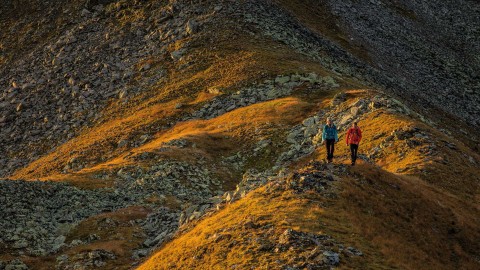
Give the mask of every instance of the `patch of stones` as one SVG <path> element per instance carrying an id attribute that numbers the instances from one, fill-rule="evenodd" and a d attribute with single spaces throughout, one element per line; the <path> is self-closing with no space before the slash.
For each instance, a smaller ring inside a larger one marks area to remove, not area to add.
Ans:
<path id="1" fill-rule="evenodd" d="M 189 51 L 187 42 L 184 47 L 171 52 L 168 46 L 202 31 L 204 23 L 211 20 L 213 8 L 199 3 L 194 9 L 187 1 L 157 2 L 147 4 L 136 2 L 101 1 L 103 4 L 84 7 L 78 7 L 79 3 L 73 3 L 67 8 L 55 2 L 49 3 L 32 3 L 32 5 L 44 5 L 34 14 L 15 19 L 13 27 L 1 32 L 2 36 L 12 30 L 11 36 L 24 35 L 14 30 L 25 25 L 36 25 L 35 30 L 18 39 L 36 40 L 42 38 L 42 32 L 53 25 L 58 26 L 47 34 L 51 37 L 32 49 L 27 53 L 12 55 L 11 62 L 0 67 L 0 145 L 4 153 L 0 159 L 0 177 L 5 176 L 45 154 L 46 149 L 52 149 L 76 136 L 81 128 L 92 125 L 102 119 L 101 112 L 111 98 L 127 103 L 131 98 L 160 83 L 165 82 L 167 73 L 165 67 L 152 63 L 149 59 L 159 59 L 176 64 L 185 62 Z M 120 15 L 133 10 L 138 11 L 143 10 L 144 17 L 140 20 L 124 25 L 118 22 Z M 51 16 L 62 16 L 62 24 L 49 21 Z M 6 53 L 10 47 L 14 49 L 18 48 L 16 39 L 15 44 L 3 44 Z M 41 19 L 32 15 L 45 14 Z M 203 14 L 202 19 L 196 19 Z"/>
<path id="2" fill-rule="evenodd" d="M 250 192 L 283 175 L 283 171 L 276 174 L 270 171 L 259 172 L 255 170 L 249 170 L 244 173 L 241 181 L 237 185 L 236 189 L 233 191 L 228 191 L 224 193 L 207 198 L 207 197 L 202 201 L 191 201 L 185 204 L 184 208 L 181 212 L 179 218 L 179 225 L 181 226 L 189 223 L 221 209 L 226 205 L 234 202 L 246 196 Z M 222 191 L 218 190 L 219 194 Z"/>
<path id="3" fill-rule="evenodd" d="M 282 153 L 278 158 L 276 162 L 275 168 L 281 168 L 285 163 L 293 160 L 297 160 L 302 157 L 310 154 L 315 151 L 315 146 L 313 143 L 312 138 L 317 135 L 322 125 L 322 119 L 317 115 L 306 119 L 299 125 L 293 127 L 288 134 L 286 138 L 286 142 L 289 146 L 288 150 Z"/>
<path id="4" fill-rule="evenodd" d="M 145 197 L 150 195 L 167 196 L 174 196 L 182 201 L 199 202 L 214 195 L 216 189 L 220 188 L 221 184 L 220 180 L 213 178 L 210 171 L 200 164 L 194 165 L 185 162 L 164 160 L 145 169 L 134 166 L 121 168 L 116 173 L 117 179 L 116 184 L 117 192 L 127 194 L 140 194 Z"/>
<path id="5" fill-rule="evenodd" d="M 296 194 L 300 194 L 310 192 L 314 192 L 323 196 L 327 196 L 336 191 L 333 188 L 342 175 L 347 175 L 348 173 L 346 165 L 340 164 L 329 164 L 323 161 L 313 161 L 308 164 L 302 169 L 287 173 L 287 171 L 280 171 L 274 176 L 272 175 L 264 185 L 266 188 L 266 192 L 271 193 L 284 191 L 288 190 L 292 191 Z"/>
<path id="6" fill-rule="evenodd" d="M 10 261 L 4 262 L 0 261 L 0 270 L 27 270 L 29 269 L 27 265 L 21 260 L 17 258 Z"/>
<path id="7" fill-rule="evenodd" d="M 138 198 L 157 197 L 162 205 L 167 203 L 167 196 L 179 207 L 164 207 L 152 206 L 156 210 L 144 220 L 138 221 L 144 230 L 146 239 L 142 247 L 134 251 L 133 258 L 138 259 L 146 256 L 159 246 L 173 237 L 181 225 L 185 224 L 201 217 L 208 211 L 213 209 L 220 200 L 218 194 L 223 194 L 220 180 L 213 177 L 211 172 L 201 164 L 194 165 L 185 162 L 166 160 L 162 160 L 147 168 L 141 168 L 134 166 L 121 168 L 115 175 L 108 175 L 104 177 L 117 177 L 116 186 L 116 192 L 128 196 L 134 196 Z M 177 140 L 168 144 L 183 147 L 190 143 L 185 140 Z"/>
<path id="8" fill-rule="evenodd" d="M 480 97 L 479 92 L 480 87 L 479 80 L 480 59 L 475 59 L 474 52 L 480 50 L 480 19 L 478 15 L 480 8 L 478 4 L 467 0 L 453 1 L 437 1 L 421 2 L 405 0 L 396 2 L 384 1 L 357 1 L 353 0 L 341 1 L 330 0 L 328 5 L 332 13 L 344 27 L 353 41 L 361 44 L 368 49 L 379 70 L 394 80 L 397 85 L 388 90 L 406 98 L 419 106 L 436 107 L 457 116 L 470 123 L 478 126 Z"/>
<path id="9" fill-rule="evenodd" d="M 281 269 L 331 269 L 331 268 L 339 265 L 342 257 L 363 256 L 363 253 L 354 247 L 346 247 L 338 242 L 330 236 L 323 234 L 317 234 L 298 231 L 291 229 L 286 229 L 278 238 L 277 243 L 274 248 L 274 252 L 283 252 L 287 251 L 291 252 L 295 252 L 296 255 L 285 262 Z"/>
<path id="10" fill-rule="evenodd" d="M 193 114 L 184 120 L 199 118 L 204 119 L 209 119 L 214 118 L 233 110 L 254 104 L 287 96 L 293 92 L 295 88 L 303 84 L 313 85 L 321 89 L 331 90 L 339 86 L 335 79 L 330 76 L 326 76 L 322 77 L 315 73 L 311 73 L 307 74 L 278 75 L 274 80 L 267 80 L 260 84 L 245 88 L 229 95 L 221 95 L 208 102 L 200 109 L 192 113 Z M 216 88 L 213 88 L 208 90 L 215 94 L 221 94 L 220 90 Z"/>
<path id="11" fill-rule="evenodd" d="M 420 147 L 419 151 L 424 155 L 428 157 L 433 156 L 437 154 L 438 150 L 436 146 L 433 141 L 428 134 L 417 127 L 405 127 L 400 129 L 392 131 L 390 135 L 386 136 L 376 147 L 372 148 L 368 154 L 368 158 L 373 159 L 377 159 L 381 158 L 385 155 L 384 151 L 388 149 L 394 143 L 402 142 L 400 146 L 399 145 L 398 156 L 399 160 L 403 159 L 409 151 L 413 148 Z M 401 168 L 402 171 L 406 170 L 405 168 Z"/>
<path id="12" fill-rule="evenodd" d="M 44 256 L 54 253 L 72 244 L 65 242 L 65 235 L 80 221 L 90 216 L 104 212 L 109 212 L 135 203 L 137 198 L 118 194 L 109 190 L 81 190 L 66 184 L 45 182 L 27 182 L 19 180 L 15 181 L 0 181 L 0 213 L 2 217 L 0 221 L 0 244 L 12 249 L 15 254 L 19 255 Z"/>
<path id="13" fill-rule="evenodd" d="M 146 239 L 143 244 L 143 247 L 134 251 L 132 258 L 137 260 L 150 254 L 153 250 L 172 238 L 177 231 L 181 221 L 179 212 L 165 207 L 156 208 L 154 212 L 149 214 L 145 220 L 140 220 L 139 223 L 143 228 L 146 235 Z"/>
<path id="14" fill-rule="evenodd" d="M 248 170 L 243 174 L 242 179 L 237 185 L 235 191 L 227 191 L 222 197 L 222 203 L 231 203 L 235 201 L 245 197 L 248 193 L 274 180 L 283 175 L 283 170 L 276 174 L 271 171 L 267 171 L 259 172 L 255 170 Z"/>
<path id="15" fill-rule="evenodd" d="M 101 249 L 94 249 L 96 250 L 80 252 L 76 254 L 70 258 L 66 255 L 59 256 L 57 259 L 56 269 L 61 270 L 92 269 L 102 269 L 108 263 L 106 262 L 114 260 L 118 257 L 114 253 Z"/>
<path id="16" fill-rule="evenodd" d="M 152 166 L 147 170 L 141 170 L 137 167 L 131 168 L 125 167 L 116 172 L 115 176 L 117 180 L 114 188 L 110 189 L 91 190 L 81 190 L 67 184 L 51 182 L 0 181 L 0 212 L 4 218 L 0 219 L 0 245 L 4 245 L 18 255 L 44 256 L 58 252 L 61 249 L 87 243 L 82 241 L 65 242 L 66 236 L 71 229 L 81 221 L 90 216 L 105 212 L 111 212 L 117 209 L 132 205 L 150 205 L 144 199 L 155 195 L 164 204 L 168 195 L 172 198 L 185 210 L 177 210 L 151 205 L 155 210 L 144 219 L 136 221 L 144 230 L 146 239 L 141 249 L 135 251 L 133 257 L 137 259 L 145 256 L 157 247 L 172 237 L 181 224 L 200 217 L 209 209 L 214 209 L 215 205 L 222 199 L 215 194 L 224 194 L 219 190 L 221 183 L 210 176 L 210 172 L 203 167 L 175 161 L 165 161 Z M 111 257 L 100 254 L 83 254 L 77 258 L 59 258 L 60 269 L 69 269 L 79 263 L 99 267 Z M 107 174 L 101 177 L 114 177 Z M 93 236 L 92 241 L 98 239 Z"/>
<path id="17" fill-rule="evenodd" d="M 313 60 L 337 74 L 359 79 L 362 83 L 374 85 L 373 77 L 377 78 L 385 84 L 390 84 L 391 80 L 387 78 L 374 69 L 354 57 L 348 52 L 335 43 L 324 37 L 312 32 L 301 24 L 297 19 L 273 2 L 263 1 L 247 1 L 241 4 L 237 3 L 230 7 L 233 16 L 240 17 L 239 20 L 245 21 L 255 27 L 256 32 L 251 34 L 264 35 L 282 43 Z M 242 12 L 237 11 L 242 10 Z"/>
<path id="18" fill-rule="evenodd" d="M 325 9 L 338 19 L 337 23 L 350 37 L 350 44 L 364 47 L 372 58 L 373 64 L 354 56 L 329 38 L 318 34 L 309 29 L 285 10 L 272 2 L 248 1 L 231 7 L 232 16 L 236 16 L 256 26 L 256 34 L 267 36 L 289 46 L 333 71 L 357 79 L 361 82 L 377 89 L 385 89 L 388 93 L 399 97 L 420 109 L 441 109 L 475 125 L 479 125 L 478 116 L 480 112 L 477 105 L 480 98 L 477 91 L 480 87 L 475 70 L 479 69 L 480 61 L 473 56 L 474 49 L 462 50 L 466 43 L 470 49 L 478 47 L 479 32 L 478 5 L 465 0 L 460 3 L 449 1 L 432 1 L 425 5 L 414 1 L 402 1 L 393 3 L 386 1 L 330 1 L 325 2 Z M 465 57 L 474 60 L 465 62 Z"/>
<path id="19" fill-rule="evenodd" d="M 313 171 L 305 172 L 295 172 L 287 178 L 286 183 L 287 187 L 293 190 L 297 193 L 303 193 L 308 191 L 312 191 L 320 193 L 328 189 L 332 182 L 336 180 L 336 176 L 324 168 Z M 319 167 L 318 165 L 314 167 Z"/>

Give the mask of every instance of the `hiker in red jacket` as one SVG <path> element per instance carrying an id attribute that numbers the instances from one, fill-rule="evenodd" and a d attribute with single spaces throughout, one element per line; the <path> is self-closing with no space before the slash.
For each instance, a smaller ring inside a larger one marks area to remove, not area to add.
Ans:
<path id="1" fill-rule="evenodd" d="M 362 134 L 360 129 L 357 125 L 357 122 L 353 122 L 352 126 L 347 132 L 346 138 L 346 142 L 347 146 L 350 145 L 352 166 L 356 164 L 355 163 L 357 158 L 358 147 L 360 142 L 362 138 Z"/>

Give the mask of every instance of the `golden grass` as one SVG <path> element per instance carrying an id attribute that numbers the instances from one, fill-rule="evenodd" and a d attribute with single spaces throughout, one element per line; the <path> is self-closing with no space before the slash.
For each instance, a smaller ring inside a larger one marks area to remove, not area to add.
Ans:
<path id="1" fill-rule="evenodd" d="M 354 225 L 349 228 L 349 233 L 336 235 L 340 238 L 352 239 L 352 231 L 360 242 L 371 243 L 376 246 L 383 255 L 392 264 L 403 269 L 478 269 L 480 263 L 473 258 L 478 254 L 479 243 L 473 239 L 480 238 L 479 217 L 480 212 L 477 206 L 461 200 L 415 177 L 407 176 L 398 176 L 384 171 L 380 168 L 365 164 L 350 169 L 359 178 L 341 182 L 343 190 L 337 201 L 333 202 L 334 207 L 326 211 L 326 217 L 330 220 L 335 220 Z M 330 226 L 337 226 L 333 222 Z"/>
<path id="2" fill-rule="evenodd" d="M 311 193 L 300 195 L 289 192 L 266 192 L 262 187 L 245 198 L 198 222 L 183 234 L 165 245 L 142 265 L 137 269 L 190 269 L 194 268 L 211 269 L 226 269 L 234 265 L 242 269 L 253 267 L 261 269 L 274 267 L 275 260 L 287 260 L 293 254 L 267 252 L 259 250 L 259 243 L 249 240 L 261 236 L 281 233 L 286 228 L 315 233 L 326 233 L 343 243 L 359 248 L 366 255 L 356 259 L 343 257 L 339 269 L 478 269 L 480 263 L 473 258 L 478 253 L 480 232 L 479 224 L 480 210 L 474 205 L 460 200 L 440 189 L 430 185 L 416 177 L 395 175 L 375 166 L 364 164 L 350 169 L 351 176 L 345 177 L 337 183 L 340 190 L 339 197 L 327 198 Z M 243 226 L 248 221 L 254 221 L 261 228 L 253 229 Z M 266 224 L 272 224 L 274 232 L 263 229 Z"/>
<path id="3" fill-rule="evenodd" d="M 402 160 L 398 159 L 398 148 L 403 147 L 398 140 L 390 148 L 376 166 L 361 162 L 349 170 L 353 177 L 346 177 L 339 182 L 340 193 L 338 197 L 327 199 L 313 195 L 305 196 L 264 193 L 262 188 L 240 201 L 201 221 L 189 231 L 167 244 L 138 269 L 167 269 L 171 268 L 188 269 L 194 266 L 209 269 L 224 269 L 234 265 L 241 268 L 258 267 L 270 268 L 274 260 L 286 255 L 264 253 L 257 251 L 257 246 L 243 240 L 265 232 L 259 231 L 249 231 L 241 226 L 247 220 L 257 220 L 262 224 L 273 224 L 280 230 L 288 227 L 302 231 L 325 232 L 344 242 L 356 246 L 367 255 L 360 260 L 343 263 L 339 269 L 475 269 L 479 267 L 478 257 L 480 230 L 480 209 L 478 201 L 465 200 L 464 194 L 457 189 L 447 189 L 444 183 L 458 175 L 456 170 L 441 170 L 423 161 L 424 157 L 416 148 L 412 148 Z M 430 133 L 433 140 L 438 144 L 438 139 L 449 139 L 439 132 L 416 120 L 382 110 L 364 116 L 360 123 L 364 133 L 361 149 L 372 149 L 394 130 L 415 126 Z M 392 174 L 398 169 L 411 164 L 418 164 L 434 173 L 431 177 L 442 177 L 433 182 L 425 181 L 425 175 L 418 173 L 414 176 Z M 450 151 L 441 146 L 440 155 L 447 153 L 451 156 L 455 166 L 470 166 L 462 163 L 462 152 Z M 341 163 L 346 162 L 348 151 L 341 136 L 337 150 Z M 349 91 L 348 102 L 367 93 L 363 91 Z M 213 242 L 211 235 L 227 232 L 228 237 L 218 242 Z M 478 193 L 478 183 L 469 183 L 465 188 Z M 462 144 L 458 146 L 463 152 L 474 155 L 469 148 Z M 323 147 L 311 158 L 323 158 Z M 304 159 L 291 167 L 298 168 L 306 163 Z M 378 133 L 386 135 L 373 140 Z M 468 173 L 474 173 L 475 169 L 471 167 Z M 325 209 L 319 205 L 329 205 Z"/>
<path id="4" fill-rule="evenodd" d="M 168 70 L 168 76 L 141 94 L 132 96 L 127 101 L 121 100 L 112 100 L 102 113 L 102 119 L 92 127 L 85 127 L 79 135 L 39 159 L 16 171 L 9 177 L 13 179 L 47 179 L 60 173 L 70 159 L 77 158 L 83 160 L 87 167 L 91 168 L 129 152 L 130 148 L 117 149 L 115 144 L 122 139 L 134 140 L 145 134 L 155 133 L 165 124 L 176 121 L 180 117 L 196 109 L 216 95 L 206 93 L 209 87 L 216 87 L 227 93 L 234 92 L 241 86 L 266 79 L 279 74 L 314 72 L 323 75 L 329 74 L 317 63 L 307 61 L 303 56 L 293 53 L 286 46 L 277 44 L 269 40 L 251 40 L 251 36 L 236 35 L 237 40 L 232 40 L 230 32 L 226 31 L 224 35 L 218 37 L 219 41 L 213 49 L 205 49 L 201 38 L 188 41 L 191 42 L 188 58 L 195 59 L 189 68 L 180 69 L 167 58 L 149 59 L 155 64 L 151 72 L 155 72 L 157 67 Z M 179 102 L 186 105 L 179 109 L 174 108 Z M 180 48 L 184 41 L 178 41 Z M 45 151 L 50 147 L 45 145 Z"/>
<path id="5" fill-rule="evenodd" d="M 137 269 L 228 269 L 234 266 L 240 269 L 249 269 L 253 267 L 263 269 L 275 268 L 275 260 L 287 260 L 293 255 L 291 251 L 276 253 L 259 250 L 260 244 L 252 240 L 260 236 L 280 234 L 287 228 L 308 232 L 323 233 L 321 222 L 324 210 L 318 205 L 289 192 L 278 194 L 266 193 L 262 188 L 236 203 L 227 206 L 221 211 L 197 223 L 195 227 L 180 237 L 167 244 Z M 244 225 L 251 220 L 261 228 L 254 229 Z M 269 224 L 273 225 L 271 230 L 264 226 Z M 271 241 L 275 240 L 267 237 Z"/>
<path id="6" fill-rule="evenodd" d="M 102 152 L 107 156 L 109 151 L 114 152 L 114 148 L 117 141 L 129 135 L 142 127 L 155 123 L 161 125 L 161 120 L 166 120 L 179 111 L 174 109 L 175 101 L 165 104 L 161 104 L 143 109 L 125 118 L 115 119 L 101 125 L 93 129 L 87 131 L 57 148 L 55 151 L 30 164 L 26 167 L 17 171 L 12 175 L 11 179 L 19 179 L 24 178 L 28 179 L 45 177 L 52 174 L 52 172 L 56 173 L 64 167 L 70 159 L 80 157 L 92 162 L 92 159 L 99 158 Z M 84 152 L 93 152 L 94 149 L 101 152 L 89 157 L 85 156 Z"/>
<path id="7" fill-rule="evenodd" d="M 299 122 L 312 109 L 313 105 L 291 97 L 279 99 L 256 104 L 235 110 L 209 120 L 193 120 L 180 123 L 166 131 L 160 132 L 149 142 L 142 146 L 133 149 L 128 153 L 94 167 L 88 168 L 80 172 L 88 174 L 103 170 L 111 170 L 121 166 L 134 164 L 138 165 L 138 161 L 132 160 L 130 156 L 146 152 L 158 152 L 158 158 L 179 160 L 193 163 L 199 158 L 207 160 L 210 166 L 215 166 L 215 172 L 223 176 L 227 183 L 233 182 L 224 188 L 234 188 L 239 176 L 231 174 L 233 170 L 222 167 L 219 163 L 219 158 L 224 157 L 253 146 L 259 138 L 269 138 L 288 129 Z M 175 148 L 162 152 L 158 151 L 164 143 L 176 139 L 186 139 L 196 145 L 196 147 L 183 149 Z"/>
<path id="8" fill-rule="evenodd" d="M 47 180 L 57 182 L 64 182 L 69 183 L 79 188 L 84 189 L 91 189 L 110 188 L 114 186 L 114 179 L 108 178 L 110 179 L 100 179 L 91 173 L 76 173 L 74 174 L 60 174 L 49 176 Z"/>
<path id="9" fill-rule="evenodd" d="M 473 157 L 476 161 L 480 160 L 480 155 L 472 150 L 469 146 L 469 140 L 455 140 L 447 136 L 436 129 L 416 119 L 381 109 L 366 115 L 360 119 L 359 125 L 363 133 L 363 138 L 359 148 L 359 154 L 366 154 L 372 149 L 380 145 L 382 141 L 394 131 L 416 127 L 427 133 L 429 138 L 426 142 L 433 143 L 437 146 L 437 152 L 431 156 L 427 156 L 419 151 L 424 146 L 407 147 L 404 140 L 393 140 L 391 145 L 382 150 L 383 157 L 376 161 L 376 165 L 389 172 L 395 173 L 399 170 L 408 167 L 415 168 L 411 170 L 401 173 L 415 176 L 460 198 L 473 201 L 478 204 L 480 203 L 478 196 L 480 188 L 480 168 L 469 161 L 467 157 Z M 339 142 L 336 146 L 335 153 L 338 162 L 348 164 L 350 160 L 350 151 L 345 142 L 345 132 L 340 132 L 339 137 Z M 324 160 L 326 151 L 321 145 L 312 156 L 306 158 L 296 166 L 300 166 L 312 159 Z M 444 141 L 454 142 L 458 150 L 453 150 L 446 147 Z M 350 99 L 356 99 L 360 93 L 354 94 L 350 93 Z M 448 160 L 447 164 L 436 162 L 440 159 Z M 384 135 L 374 139 L 379 133 Z M 406 154 L 402 157 L 398 156 L 402 152 Z"/>

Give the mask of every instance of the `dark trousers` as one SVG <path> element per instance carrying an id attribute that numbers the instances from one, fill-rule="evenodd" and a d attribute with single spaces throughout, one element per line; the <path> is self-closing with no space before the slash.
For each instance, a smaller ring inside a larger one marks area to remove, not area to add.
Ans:
<path id="1" fill-rule="evenodd" d="M 359 144 L 350 144 L 351 155 L 351 159 L 352 163 L 355 163 L 356 159 L 357 159 L 358 145 Z"/>
<path id="2" fill-rule="evenodd" d="M 326 144 L 327 156 L 327 160 L 331 160 L 333 159 L 334 151 L 335 139 L 326 139 Z"/>

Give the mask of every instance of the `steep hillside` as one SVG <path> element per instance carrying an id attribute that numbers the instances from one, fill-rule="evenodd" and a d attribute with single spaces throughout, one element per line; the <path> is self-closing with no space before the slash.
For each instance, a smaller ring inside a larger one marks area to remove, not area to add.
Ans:
<path id="1" fill-rule="evenodd" d="M 480 60 L 478 56 L 479 44 L 480 19 L 478 15 L 480 8 L 478 1 L 353 1 L 320 1 L 277 1 L 310 30 L 326 37 L 372 67 L 386 77 L 384 84 L 396 95 L 407 101 L 413 101 L 409 105 L 414 106 L 420 103 L 428 108 L 438 108 L 448 114 L 454 115 L 478 127 L 479 79 Z"/>
<path id="2" fill-rule="evenodd" d="M 447 139 L 415 118 L 398 114 L 405 109 L 394 102 L 385 104 L 373 102 L 378 107 L 366 112 L 361 112 L 357 116 L 364 127 L 363 162 L 355 167 L 349 167 L 346 148 L 341 149 L 339 164 L 323 164 L 324 150 L 320 148 L 291 166 L 292 173 L 286 176 L 284 171 L 269 177 L 258 175 L 243 179 L 233 196 L 226 198 L 226 202 L 218 207 L 219 211 L 209 214 L 203 219 L 182 229 L 177 238 L 161 247 L 158 253 L 142 265 L 139 269 L 168 269 L 173 268 L 188 269 L 194 267 L 219 269 L 234 268 L 245 269 L 260 265 L 278 269 L 291 267 L 301 269 L 329 269 L 333 266 L 352 269 L 475 269 L 479 267 L 477 238 L 480 232 L 478 198 L 479 183 L 478 154 L 468 150 L 464 153 L 457 151 L 452 152 L 453 145 L 445 145 Z M 348 99 L 337 106 L 336 111 L 324 113 L 337 119 L 352 119 L 351 112 L 361 101 L 358 90 L 347 94 Z M 465 153 L 472 159 L 467 163 L 463 163 Z M 304 166 L 302 160 L 310 163 L 312 159 L 317 161 Z M 362 99 L 367 97 L 360 90 Z M 450 166 L 444 165 L 447 158 Z M 262 178 L 270 179 L 262 182 Z"/>
<path id="3" fill-rule="evenodd" d="M 138 269 L 228 269 L 232 268 L 245 269 L 260 266 L 275 269 L 330 269 L 332 266 L 347 269 L 478 269 L 478 243 L 474 240 L 479 238 L 478 219 L 479 209 L 463 203 L 414 178 L 394 176 L 365 163 L 339 174 L 337 170 L 345 170 L 345 165 L 330 167 L 315 163 L 312 168 L 303 170 L 284 179 L 275 180 L 215 214 L 199 222 L 191 229 L 169 243 Z M 329 178 L 329 172 L 342 178 Z"/>
<path id="4" fill-rule="evenodd" d="M 479 4 L 475 1 L 309 1 L 263 1 L 103 0 L 31 1 L 7 0 L 0 8 L 0 150 L 0 216 L 0 269 L 251 269 L 331 269 L 478 269 L 480 265 L 480 191 L 479 84 L 480 60 L 476 54 L 480 40 Z M 340 133 L 334 164 L 324 163 L 325 150 L 321 142 L 322 125 L 327 117 L 333 118 Z M 349 150 L 344 143 L 346 129 L 356 120 L 364 132 L 359 163 L 354 167 L 348 165 Z"/>

